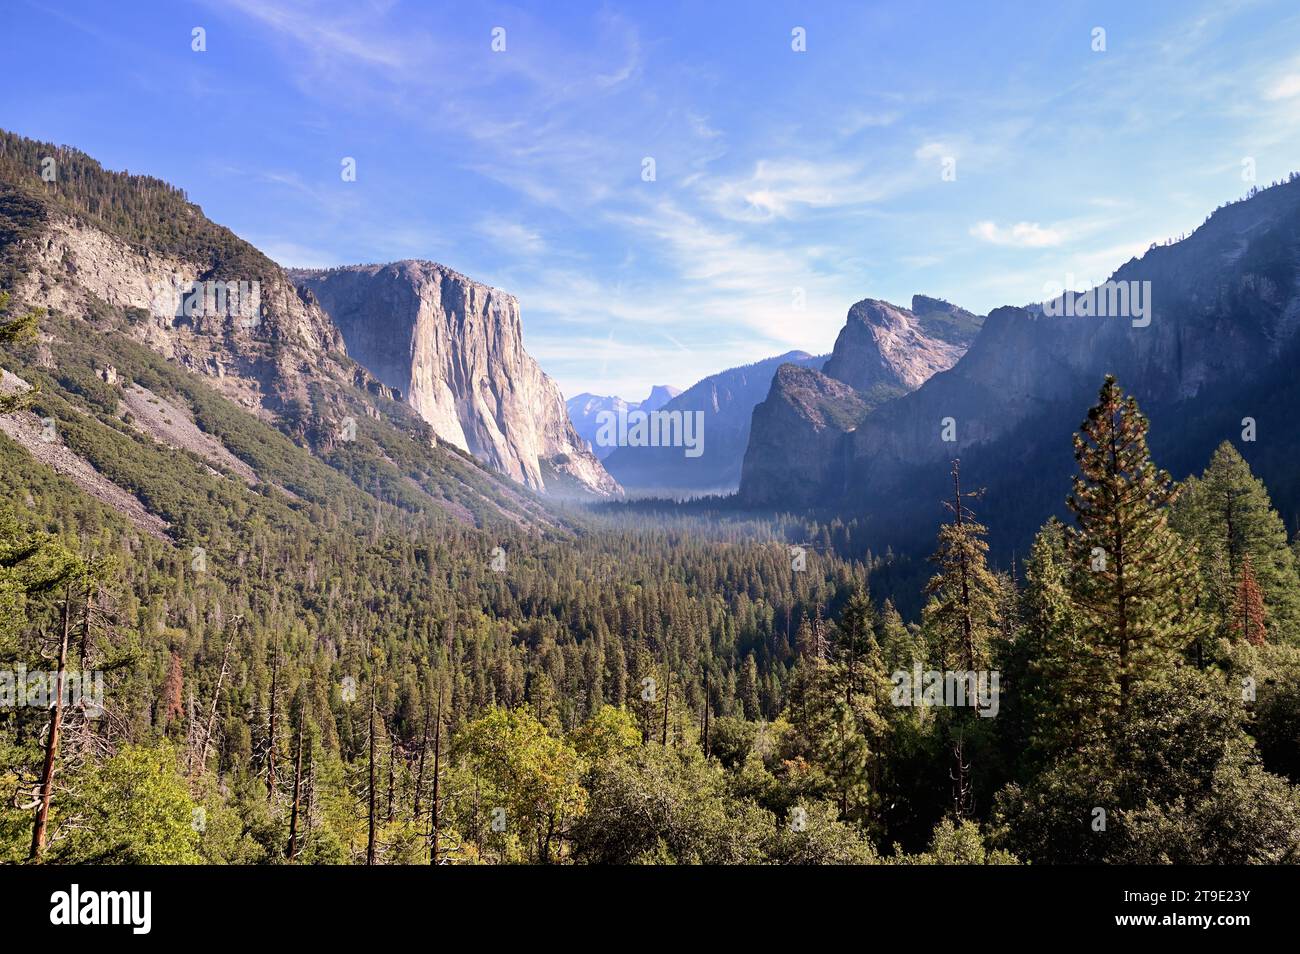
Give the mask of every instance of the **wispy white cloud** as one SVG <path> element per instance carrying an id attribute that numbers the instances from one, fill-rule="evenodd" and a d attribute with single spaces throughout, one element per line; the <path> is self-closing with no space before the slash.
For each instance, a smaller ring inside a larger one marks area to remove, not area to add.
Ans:
<path id="1" fill-rule="evenodd" d="M 480 205 L 438 193 L 425 201 L 461 211 L 460 221 L 439 222 L 445 250 L 480 257 L 480 276 L 519 295 L 531 348 L 564 382 L 600 380 L 629 394 L 680 369 L 677 382 L 794 346 L 818 351 L 832 342 L 849 304 L 864 296 L 907 298 L 911 291 L 941 291 L 971 308 L 1029 299 L 1065 273 L 1101 277 L 1147 244 L 1152 218 L 1180 228 L 1191 211 L 1205 212 L 1206 179 L 1221 177 L 1229 194 L 1241 156 L 1259 156 L 1261 173 L 1300 137 L 1300 63 L 1264 50 L 1268 36 L 1250 37 L 1247 57 L 1228 39 L 1252 6 L 1205 0 L 1151 28 L 1114 16 L 1108 52 L 1089 57 L 1083 29 L 1078 61 L 1045 50 L 1058 23 L 1025 16 L 1000 32 L 1014 58 L 974 42 L 978 55 L 939 61 L 923 44 L 915 49 L 914 73 L 894 71 L 831 89 L 800 85 L 797 76 L 736 86 L 735 63 L 680 59 L 673 24 L 610 11 L 570 18 L 499 7 L 483 18 L 481 42 L 384 2 L 339 6 L 295 0 L 232 0 L 234 9 L 284 52 L 302 92 L 330 110 L 383 115 L 409 131 L 412 149 L 428 149 L 491 195 Z M 416 255 L 426 234 L 416 222 L 355 227 L 376 238 L 375 257 L 390 249 Z M 335 193 L 299 176 L 279 183 L 308 202 L 342 208 Z M 508 27 L 508 53 L 492 55 L 488 28 L 499 21 Z M 582 362 L 598 343 L 603 372 L 594 376 Z M 656 157 L 657 181 L 642 182 L 642 157 Z M 1185 155 L 1175 145 L 1190 136 L 1205 148 Z M 908 289 L 918 272 L 941 288 Z M 942 178 L 947 159 L 956 160 L 956 181 Z M 1161 191 L 1144 188 L 1158 172 Z"/>
<path id="2" fill-rule="evenodd" d="M 1060 245 L 1065 237 L 1061 230 L 1050 227 L 1044 227 L 1035 222 L 1019 222 L 1006 226 L 1001 226 L 992 221 L 982 221 L 971 227 L 969 234 L 986 242 L 996 245 L 1024 248 L 1041 248 Z"/>
<path id="3" fill-rule="evenodd" d="M 844 209 L 878 201 L 896 194 L 916 179 L 907 169 L 885 174 L 874 173 L 857 162 L 844 159 L 817 161 L 798 159 L 764 159 L 756 163 L 752 173 L 746 176 L 701 181 L 701 191 L 721 215 L 730 218 L 753 221 L 790 217 L 802 210 L 830 208 Z"/>
<path id="4" fill-rule="evenodd" d="M 514 255 L 523 256 L 535 256 L 546 250 L 546 244 L 540 233 L 519 223 L 496 217 L 482 220 L 478 226 L 478 231 L 503 250 Z"/>
<path id="5" fill-rule="evenodd" d="M 1266 88 L 1264 94 L 1265 98 L 1272 101 L 1295 98 L 1300 95 L 1300 71 L 1280 76 L 1273 80 Z"/>

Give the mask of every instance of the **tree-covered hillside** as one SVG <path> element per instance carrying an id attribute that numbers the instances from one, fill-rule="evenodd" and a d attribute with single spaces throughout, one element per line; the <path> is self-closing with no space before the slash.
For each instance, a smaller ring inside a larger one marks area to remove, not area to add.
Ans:
<path id="1" fill-rule="evenodd" d="M 841 561 L 789 525 L 740 521 L 710 529 L 692 522 L 573 515 L 567 529 L 477 528 L 391 505 L 360 514 L 343 496 L 308 502 L 268 487 L 246 508 L 213 492 L 188 524 L 214 541 L 198 561 L 187 540 L 159 539 L 138 530 L 0 437 L 6 513 L 0 528 L 0 660 L 10 669 L 102 672 L 103 706 L 0 708 L 6 798 L 0 844 L 8 862 L 576 863 L 1279 862 L 1294 860 L 1300 831 L 1296 559 L 1263 488 L 1228 444 L 1182 489 L 1151 464 L 1142 414 L 1108 381 L 1077 442 L 1072 526 L 1045 525 L 1019 582 L 987 569 L 977 503 L 959 485 L 939 536 L 923 614 L 910 624 L 870 598 L 870 567 Z M 983 673 L 978 705 L 949 705 L 900 677 L 929 670 Z M 58 744 L 45 771 L 54 720 Z"/>

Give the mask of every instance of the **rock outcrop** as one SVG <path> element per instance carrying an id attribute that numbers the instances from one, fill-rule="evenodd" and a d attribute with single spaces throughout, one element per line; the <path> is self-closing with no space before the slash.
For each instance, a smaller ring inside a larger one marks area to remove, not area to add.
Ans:
<path id="1" fill-rule="evenodd" d="M 955 317 L 967 316 L 968 320 L 960 324 L 955 322 L 943 330 L 953 331 L 944 338 L 933 332 L 939 321 L 925 322 L 916 312 L 882 301 L 867 299 L 852 306 L 831 355 L 823 369 L 824 373 L 866 394 L 879 387 L 914 390 L 936 373 L 952 367 L 966 350 L 980 325 L 977 317 L 936 300 L 915 295 L 914 302 L 927 308 L 931 315 L 946 310 Z"/>
<path id="2" fill-rule="evenodd" d="M 16 283 L 16 297 L 68 314 L 94 314 L 105 307 L 124 310 L 131 319 L 124 331 L 187 370 L 205 376 L 218 392 L 263 418 L 282 422 L 301 439 L 346 417 L 349 408 L 312 407 L 313 386 L 319 395 L 320 385 L 357 386 L 379 397 L 392 398 L 392 393 L 348 356 L 342 334 L 314 302 L 301 296 L 280 267 L 227 232 L 239 253 L 225 260 L 140 246 L 52 207 L 42 212 L 42 228 L 28 243 L 25 272 Z"/>
<path id="3" fill-rule="evenodd" d="M 444 439 L 532 489 L 565 495 L 615 496 L 622 492 L 571 425 L 561 392 L 524 348 L 519 304 L 513 296 L 472 280 L 442 265 L 425 261 L 403 261 L 399 263 L 289 272 L 296 285 L 325 310 L 341 333 L 349 354 L 395 391 Z"/>
<path id="4" fill-rule="evenodd" d="M 744 477 L 747 486 L 753 489 L 747 502 L 757 505 L 780 506 L 786 502 L 807 500 L 811 495 L 843 495 L 850 475 L 846 467 L 849 447 L 846 439 L 872 408 L 854 388 L 812 368 L 783 363 L 774 376 L 768 397 L 754 408 L 749 442 L 744 461 Z M 790 466 L 797 459 L 799 466 Z"/>
<path id="5" fill-rule="evenodd" d="M 36 342 L 5 354 L 7 371 L 41 379 L 42 393 L 69 415 L 88 402 L 97 413 L 117 417 L 115 426 L 86 414 L 80 457 L 56 441 L 36 448 L 32 456 L 67 474 L 151 533 L 190 536 L 195 529 L 177 507 L 184 493 L 158 490 L 172 475 L 136 474 L 119 465 L 121 431 L 131 431 L 198 481 L 232 478 L 244 493 L 274 495 L 308 505 L 337 504 L 351 514 L 386 506 L 479 526 L 553 526 L 557 515 L 533 494 L 438 438 L 432 427 L 347 352 L 344 336 L 309 291 L 297 287 L 278 264 L 203 213 L 182 191 L 158 179 L 107 170 L 85 153 L 0 131 L 0 282 L 16 315 L 31 307 L 46 310 Z M 583 469 L 555 455 L 543 463 L 546 486 L 562 487 Z M 58 179 L 42 179 L 42 157 L 58 156 Z M 22 444 L 31 419 L 15 414 L 11 421 Z M 115 485 L 120 493 L 108 494 L 102 481 Z M 69 406 L 56 403 L 62 390 Z"/>
<path id="6" fill-rule="evenodd" d="M 703 414 L 703 454 L 689 458 L 678 448 L 650 447 L 619 447 L 605 458 L 606 469 L 630 491 L 680 496 L 733 492 L 737 488 L 749 439 L 753 409 L 767 395 L 777 369 L 787 363 L 809 368 L 820 368 L 826 356 L 815 357 L 799 350 L 708 376 L 663 405 L 662 410 Z"/>
<path id="7" fill-rule="evenodd" d="M 952 367 L 962 357 L 984 319 L 941 300 L 915 295 L 910 310 L 883 301 L 867 299 L 852 305 L 832 353 L 819 372 L 809 368 L 780 368 L 766 399 L 755 408 L 741 475 L 741 495 L 750 505 L 803 507 L 844 497 L 853 484 L 851 435 L 875 408 L 918 388 L 936 374 Z"/>

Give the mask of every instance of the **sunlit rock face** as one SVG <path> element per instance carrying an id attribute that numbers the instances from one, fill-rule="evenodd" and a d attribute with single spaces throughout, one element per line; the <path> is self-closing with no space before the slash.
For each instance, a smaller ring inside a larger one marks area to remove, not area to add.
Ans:
<path id="1" fill-rule="evenodd" d="M 442 438 L 530 488 L 563 495 L 616 496 L 622 491 L 572 428 L 560 390 L 524 349 L 519 304 L 513 296 L 428 261 L 405 261 L 389 264 L 290 272 L 295 281 L 314 296 L 340 329 L 350 355 L 402 396 Z"/>

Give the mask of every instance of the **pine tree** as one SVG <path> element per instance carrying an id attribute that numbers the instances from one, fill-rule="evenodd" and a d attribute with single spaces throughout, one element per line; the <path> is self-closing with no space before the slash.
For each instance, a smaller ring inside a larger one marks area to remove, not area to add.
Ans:
<path id="1" fill-rule="evenodd" d="M 987 544 L 984 539 L 987 529 L 975 520 L 967 501 L 979 494 L 963 492 L 960 483 L 960 462 L 954 459 L 952 469 L 954 497 L 944 503 L 954 518 L 940 528 L 937 549 L 931 559 L 938 567 L 938 572 L 927 585 L 926 592 L 931 597 L 923 611 L 923 627 L 943 667 L 954 670 L 975 671 L 988 668 L 989 643 L 996 629 L 996 606 L 999 587 L 986 562 Z"/>
<path id="2" fill-rule="evenodd" d="M 306 689 L 304 685 L 300 685 L 293 699 L 290 716 L 296 730 L 295 752 L 289 840 L 285 855 L 292 863 L 297 857 L 301 843 L 299 832 L 299 820 L 303 785 L 303 755 L 307 732 L 306 722 L 307 714 L 307 704 Z"/>
<path id="3" fill-rule="evenodd" d="M 11 296 L 8 292 L 0 292 L 0 344 L 8 344 L 32 340 L 35 336 L 39 320 L 46 313 L 44 309 L 29 310 L 22 315 L 5 317 L 8 310 Z"/>
<path id="4" fill-rule="evenodd" d="M 5 316 L 9 308 L 10 296 L 9 292 L 0 292 L 0 346 L 27 342 L 35 339 L 40 319 L 45 313 L 44 309 L 29 310 L 20 316 Z M 35 391 L 28 391 L 0 397 L 0 414 L 11 413 L 28 405 L 35 395 Z"/>
<path id="5" fill-rule="evenodd" d="M 846 702 L 851 705 L 855 693 L 861 691 L 869 679 L 882 670 L 879 649 L 874 635 L 875 613 L 865 589 L 857 588 L 851 595 L 840 615 L 835 652 L 836 661 L 844 687 Z"/>
<path id="6" fill-rule="evenodd" d="M 1018 741 L 1023 747 L 1016 753 L 1033 765 L 1082 749 L 1089 739 L 1096 736 L 1098 710 L 1093 697 L 1094 687 L 1104 682 L 1103 657 L 1091 649 L 1071 599 L 1072 565 L 1066 527 L 1053 517 L 1037 534 L 1025 566 L 1025 586 L 1020 603 L 1020 630 L 1005 677 L 1014 696 L 1006 716 L 1015 722 L 1019 731 Z"/>
<path id="7" fill-rule="evenodd" d="M 1194 552 L 1168 527 L 1166 509 L 1175 492 L 1169 476 L 1151 461 L 1146 439 L 1149 424 L 1132 396 L 1124 397 L 1113 376 L 1107 376 L 1095 405 L 1073 440 L 1079 470 L 1067 502 L 1078 523 L 1069 533 L 1074 560 L 1071 599 L 1079 616 L 1089 655 L 1100 659 L 1094 692 L 1102 712 L 1116 711 L 1122 720 L 1134 685 L 1172 667 L 1175 652 L 1194 643 L 1203 628 L 1195 610 L 1197 595 Z"/>
<path id="8" fill-rule="evenodd" d="M 792 726 L 786 756 L 806 762 L 814 772 L 812 788 L 836 800 L 841 818 L 862 821 L 868 817 L 874 802 L 873 774 L 878 746 L 886 725 L 879 713 L 880 699 L 888 698 L 879 653 L 870 625 L 872 611 L 864 593 L 851 597 L 839 620 L 839 635 L 832 658 L 812 652 L 799 658 L 792 675 L 789 706 L 786 715 Z M 820 627 L 820 621 L 805 624 L 809 641 Z"/>
<path id="9" fill-rule="evenodd" d="M 759 695 L 759 676 L 755 656 L 751 653 L 746 655 L 745 660 L 741 668 L 740 683 L 738 693 L 744 717 L 749 720 L 757 720 L 761 714 L 761 707 Z"/>
<path id="10" fill-rule="evenodd" d="M 877 624 L 877 641 L 880 647 L 883 669 L 886 674 L 902 670 L 911 670 L 915 663 L 927 664 L 924 640 L 914 627 L 910 628 L 903 620 L 892 600 L 886 599 L 878 615 Z"/>
<path id="11" fill-rule="evenodd" d="M 968 502 L 980 493 L 963 492 L 960 480 L 960 460 L 952 460 L 953 499 L 944 503 L 953 519 L 940 528 L 937 550 L 931 559 L 939 568 L 925 589 L 930 598 L 922 613 L 923 630 L 943 669 L 974 677 L 977 672 L 990 669 L 990 645 L 998 630 L 997 609 L 1003 589 L 986 564 L 987 544 L 984 539 L 987 529 L 975 519 Z M 953 808 L 958 817 L 966 817 L 972 808 L 974 751 L 967 738 L 974 729 L 974 708 L 964 706 L 959 710 L 940 713 L 940 729 L 949 739 L 952 761 Z"/>
<path id="12" fill-rule="evenodd" d="M 1262 593 L 1255 577 L 1250 554 L 1246 553 L 1243 557 L 1233 616 L 1235 633 L 1238 638 L 1242 638 L 1255 645 L 1263 645 L 1267 642 L 1266 613 Z"/>
<path id="13" fill-rule="evenodd" d="M 1170 517 L 1173 527 L 1197 545 L 1208 608 L 1216 622 L 1219 636 L 1229 637 L 1234 626 L 1237 583 L 1244 558 L 1249 555 L 1254 575 L 1270 618 L 1286 632 L 1300 626 L 1300 580 L 1295 555 L 1288 545 L 1285 524 L 1272 506 L 1266 487 L 1252 473 L 1248 464 L 1227 440 L 1217 448 L 1201 478 L 1190 478 L 1183 484 Z"/>

